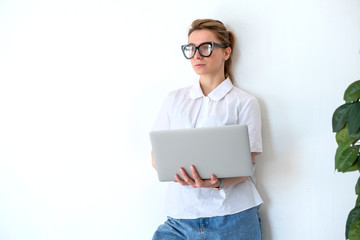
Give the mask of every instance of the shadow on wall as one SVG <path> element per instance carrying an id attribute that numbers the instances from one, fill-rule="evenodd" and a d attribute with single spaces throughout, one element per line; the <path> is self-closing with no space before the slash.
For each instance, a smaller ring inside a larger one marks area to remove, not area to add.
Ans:
<path id="1" fill-rule="evenodd" d="M 256 180 L 256 186 L 264 202 L 264 203 L 260 209 L 260 214 L 262 222 L 263 239 L 268 240 L 272 240 L 271 224 L 269 220 L 268 210 L 271 205 L 271 201 L 268 194 L 267 190 L 264 185 L 265 178 L 263 173 L 266 171 L 266 166 L 270 163 L 271 165 L 271 159 L 274 159 L 274 152 L 271 139 L 270 130 L 269 120 L 266 107 L 264 101 L 257 97 L 261 108 L 262 120 L 263 145 L 263 153 L 257 157 L 256 162 L 257 160 L 256 173 L 255 172 Z"/>
<path id="2" fill-rule="evenodd" d="M 281 204 L 289 200 L 288 196 L 292 194 L 290 184 L 296 184 L 296 176 L 298 171 L 292 158 L 294 154 L 294 142 L 288 139 L 295 139 L 294 134 L 287 124 L 290 124 L 290 119 L 286 119 L 286 115 L 282 116 L 282 123 L 273 123 L 270 117 L 282 112 L 283 105 L 279 104 L 275 113 L 268 114 L 268 109 L 264 100 L 256 96 L 260 104 L 262 116 L 263 151 L 256 159 L 257 163 L 255 175 L 256 179 L 256 186 L 264 202 L 263 206 L 260 209 L 260 215 L 262 219 L 262 223 L 264 240 L 272 240 L 276 230 L 277 223 L 271 221 L 276 215 L 282 219 L 284 212 Z M 276 130 L 281 127 L 282 131 Z M 274 203 L 274 200 L 279 202 Z"/>

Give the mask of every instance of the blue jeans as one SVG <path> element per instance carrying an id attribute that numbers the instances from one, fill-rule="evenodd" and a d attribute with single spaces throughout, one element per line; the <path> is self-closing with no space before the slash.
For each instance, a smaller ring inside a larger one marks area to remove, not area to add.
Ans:
<path id="1" fill-rule="evenodd" d="M 259 207 L 256 207 L 249 209 L 242 212 L 230 215 L 218 217 L 191 219 L 174 219 L 168 216 L 168 220 L 158 228 L 153 237 L 153 240 L 207 240 L 261 240 L 262 238 L 260 217 L 258 211 Z"/>

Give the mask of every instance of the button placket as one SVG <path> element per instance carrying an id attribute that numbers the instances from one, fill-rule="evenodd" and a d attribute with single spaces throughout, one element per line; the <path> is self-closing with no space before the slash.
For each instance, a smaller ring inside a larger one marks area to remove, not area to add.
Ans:
<path id="1" fill-rule="evenodd" d="M 196 125 L 196 127 L 203 127 L 203 126 L 206 121 L 208 117 L 209 106 L 210 102 L 210 98 L 206 96 L 202 98 L 202 104 L 199 113 Z"/>

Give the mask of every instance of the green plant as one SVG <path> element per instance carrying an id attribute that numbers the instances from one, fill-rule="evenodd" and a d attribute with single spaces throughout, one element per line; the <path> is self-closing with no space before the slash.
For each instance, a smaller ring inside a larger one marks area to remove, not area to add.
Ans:
<path id="1" fill-rule="evenodd" d="M 345 103 L 337 108 L 334 113 L 332 119 L 332 124 L 333 132 L 336 132 L 336 140 L 338 145 L 335 157 L 335 168 L 340 172 L 360 171 L 360 159 L 359 155 L 360 147 L 360 100 L 360 79 L 351 84 L 345 91 L 344 96 Z M 346 239 L 355 240 L 360 240 L 360 176 L 355 187 L 355 191 L 358 196 L 356 202 L 355 206 L 349 213 L 346 224 L 345 233 Z"/>

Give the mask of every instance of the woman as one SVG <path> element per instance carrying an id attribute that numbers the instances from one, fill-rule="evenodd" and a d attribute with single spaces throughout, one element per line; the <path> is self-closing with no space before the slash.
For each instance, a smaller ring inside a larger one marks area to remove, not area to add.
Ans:
<path id="1" fill-rule="evenodd" d="M 230 69 L 231 65 L 231 57 L 234 41 L 233 34 L 226 29 L 222 22 L 210 19 L 200 19 L 193 22 L 188 34 L 188 44 L 181 47 L 185 58 L 189 59 L 195 72 L 200 78 L 197 84 L 171 92 L 165 101 L 152 130 L 157 130 L 206 127 L 239 124 L 248 124 L 250 142 L 253 162 L 255 165 L 255 155 L 262 152 L 261 127 L 261 119 L 259 105 L 255 97 L 233 86 Z M 258 210 L 262 200 L 255 187 L 251 177 L 239 177 L 220 179 L 214 175 L 209 179 L 201 179 L 195 168 L 191 167 L 193 179 L 184 169 L 180 169 L 181 176 L 176 175 L 177 181 L 169 184 L 166 202 L 166 212 L 169 219 L 156 230 L 153 239 L 157 240 L 164 239 L 219 239 L 223 240 L 232 239 L 249 239 L 253 240 L 261 239 L 261 225 Z M 156 169 L 154 158 L 152 157 L 153 165 Z"/>

